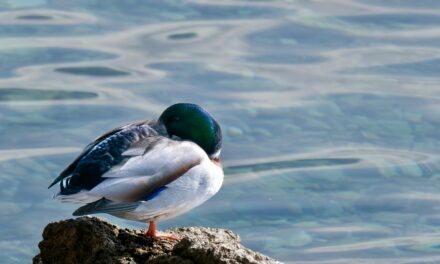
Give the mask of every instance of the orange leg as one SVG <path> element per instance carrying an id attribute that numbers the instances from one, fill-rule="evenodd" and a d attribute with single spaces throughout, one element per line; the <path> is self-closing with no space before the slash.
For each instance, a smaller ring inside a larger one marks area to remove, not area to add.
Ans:
<path id="1" fill-rule="evenodd" d="M 157 232 L 156 225 L 154 221 L 150 221 L 148 230 L 145 235 L 148 237 L 152 237 L 153 239 L 162 238 L 173 240 L 178 240 L 182 239 L 178 236 L 173 234 L 163 233 L 161 233 Z"/>
<path id="2" fill-rule="evenodd" d="M 149 222 L 149 227 L 147 233 L 146 231 L 146 236 L 149 237 L 156 238 L 157 236 L 156 224 L 152 221 Z"/>

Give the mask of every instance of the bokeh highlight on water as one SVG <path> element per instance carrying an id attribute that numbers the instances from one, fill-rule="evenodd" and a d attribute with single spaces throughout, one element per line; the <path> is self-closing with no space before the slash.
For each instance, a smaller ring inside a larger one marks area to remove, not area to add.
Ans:
<path id="1" fill-rule="evenodd" d="M 197 103 L 206 107 L 222 124 L 225 138 L 223 156 L 226 178 L 223 188 L 212 200 L 187 214 L 160 224 L 160 228 L 197 225 L 229 228 L 240 234 L 245 245 L 288 263 L 440 263 L 440 132 L 440 95 L 438 74 L 440 67 L 440 1 L 428 0 L 229 1 L 100 1 L 9 0 L 0 2 L 0 185 L 0 258 L 3 263 L 24 263 L 36 254 L 43 227 L 49 222 L 70 217 L 75 205 L 58 203 L 52 200 L 48 184 L 87 143 L 106 130 L 131 121 L 155 117 L 169 104 L 184 101 Z M 101 215 L 114 223 L 127 227 L 144 228 L 142 224 Z"/>

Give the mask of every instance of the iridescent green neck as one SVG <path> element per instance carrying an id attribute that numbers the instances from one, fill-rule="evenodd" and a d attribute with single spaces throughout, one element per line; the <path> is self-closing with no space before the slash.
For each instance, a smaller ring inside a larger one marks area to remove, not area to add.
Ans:
<path id="1" fill-rule="evenodd" d="M 212 158 L 218 155 L 221 148 L 222 140 L 221 130 L 219 125 L 213 117 L 205 110 L 196 104 L 184 103 L 178 103 L 167 108 L 162 114 L 158 120 L 163 123 L 167 130 L 167 133 L 171 136 L 175 135 L 183 139 L 190 140 L 197 144 Z"/>

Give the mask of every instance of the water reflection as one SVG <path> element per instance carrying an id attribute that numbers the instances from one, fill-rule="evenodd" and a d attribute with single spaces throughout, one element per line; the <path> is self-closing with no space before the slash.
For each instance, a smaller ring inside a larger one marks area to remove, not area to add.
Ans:
<path id="1" fill-rule="evenodd" d="M 323 166 L 342 165 L 353 164 L 359 162 L 359 159 L 348 158 L 346 159 L 308 159 L 296 160 L 278 161 L 262 163 L 252 164 L 239 165 L 231 166 L 224 168 L 225 173 L 229 175 L 242 173 L 247 172 L 255 172 L 275 170 L 280 169 L 293 168 L 316 167 Z"/>
<path id="2" fill-rule="evenodd" d="M 352 16 L 338 17 L 342 20 L 351 23 L 362 25 L 369 27 L 377 28 L 385 28 L 393 30 L 399 30 L 420 28 L 435 27 L 440 25 L 440 16 L 436 15 L 421 14 L 413 13 L 404 13 L 400 14 L 390 14 L 357 16 Z"/>
<path id="3" fill-rule="evenodd" d="M 377 66 L 362 68 L 353 69 L 348 71 L 349 73 L 364 74 L 373 74 L 396 75 L 415 76 L 436 77 L 440 69 L 440 59 L 429 59 L 431 60 L 419 61 L 411 63 L 405 63 L 393 64 Z"/>
<path id="4" fill-rule="evenodd" d="M 122 71 L 106 67 L 96 66 L 89 66 L 85 67 L 63 67 L 55 69 L 55 71 L 63 73 L 71 74 L 76 75 L 85 75 L 90 76 L 103 77 L 120 76 L 129 75 L 129 73 Z"/>
<path id="5" fill-rule="evenodd" d="M 27 20 L 49 20 L 53 19 L 52 17 L 43 15 L 33 14 L 29 14 L 31 15 L 25 15 L 17 16 L 16 19 Z"/>
<path id="6" fill-rule="evenodd" d="M 201 225 L 230 228 L 239 233 L 246 245 L 286 262 L 305 263 L 438 263 L 440 160 L 438 66 L 439 22 L 438 1 L 374 1 L 235 1 L 216 3 L 209 1 L 178 2 L 174 1 L 62 1 L 27 0 L 1 2 L 0 35 L 0 132 L 0 184 L 5 187 L 0 190 L 0 257 L 4 263 L 23 263 L 35 254 L 42 229 L 48 222 L 69 217 L 76 206 L 56 203 L 47 185 L 67 163 L 79 153 L 81 148 L 102 132 L 128 122 L 155 117 L 167 106 L 175 102 L 188 101 L 204 105 L 222 124 L 224 135 L 223 159 L 226 173 L 225 184 L 220 193 L 206 204 L 185 215 L 161 224 L 161 228 L 190 225 Z M 145 225 L 104 216 L 119 225 L 141 228 Z"/>
<path id="7" fill-rule="evenodd" d="M 76 91 L 54 90 L 29 89 L 21 88 L 2 88 L 0 91 L 0 101 L 28 101 L 51 100 L 75 100 L 96 98 L 98 95 L 94 93 L 90 92 Z"/>
<path id="8" fill-rule="evenodd" d="M 178 40 L 189 39 L 197 37 L 197 34 L 193 32 L 189 32 L 185 33 L 178 33 L 169 35 L 168 38 L 172 40 Z"/>
<path id="9" fill-rule="evenodd" d="M 112 54 L 96 51 L 77 49 L 71 49 L 55 47 L 50 47 L 46 48 L 25 48 L 3 49 L 0 50 L 0 67 L 2 70 L 0 73 L 0 77 L 3 78 L 14 76 L 14 71 L 20 68 L 33 65 L 37 65 L 54 63 L 75 62 L 97 60 L 110 59 L 116 57 Z"/>

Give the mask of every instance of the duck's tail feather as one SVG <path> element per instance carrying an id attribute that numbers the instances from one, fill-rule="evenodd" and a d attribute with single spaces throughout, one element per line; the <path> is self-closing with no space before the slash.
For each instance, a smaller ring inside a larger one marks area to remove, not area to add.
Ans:
<path id="1" fill-rule="evenodd" d="M 74 216 L 78 216 L 90 214 L 100 213 L 119 214 L 129 212 L 135 210 L 139 206 L 141 202 L 126 202 L 128 203 L 120 202 L 116 202 L 109 200 L 105 198 L 101 198 L 101 199 L 85 205 L 77 209 L 73 214 Z"/>
<path id="2" fill-rule="evenodd" d="M 86 204 L 94 202 L 102 198 L 102 197 L 91 196 L 88 191 L 84 190 L 73 194 L 65 195 L 61 194 L 61 192 L 57 192 L 59 193 L 53 195 L 53 198 L 61 202 L 66 203 L 79 203 Z"/>

